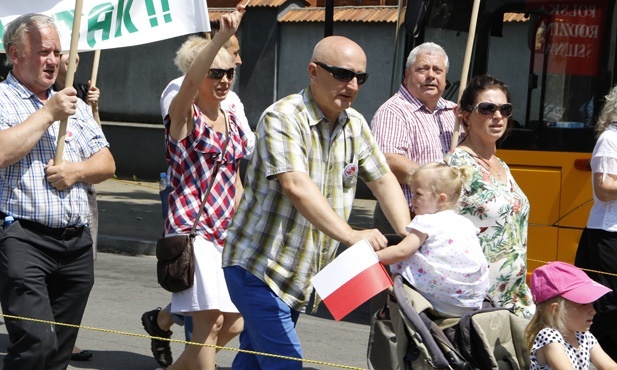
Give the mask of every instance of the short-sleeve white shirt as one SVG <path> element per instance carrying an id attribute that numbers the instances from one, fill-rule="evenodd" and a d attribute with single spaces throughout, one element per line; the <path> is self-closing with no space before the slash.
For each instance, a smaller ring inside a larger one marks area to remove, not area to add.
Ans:
<path id="1" fill-rule="evenodd" d="M 613 123 L 599 137 L 593 150 L 591 162 L 592 173 L 603 173 L 603 180 L 607 174 L 617 175 L 617 126 Z M 598 199 L 593 193 L 594 202 L 588 220 L 587 227 L 593 229 L 600 229 L 612 232 L 617 231 L 617 201 L 612 201 L 604 202 Z"/>

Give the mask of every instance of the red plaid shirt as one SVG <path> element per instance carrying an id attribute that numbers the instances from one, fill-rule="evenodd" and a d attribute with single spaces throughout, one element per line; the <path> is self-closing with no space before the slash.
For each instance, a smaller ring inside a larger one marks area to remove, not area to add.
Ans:
<path id="1" fill-rule="evenodd" d="M 216 162 L 222 162 L 197 228 L 198 234 L 222 247 L 227 233 L 228 226 L 234 213 L 235 180 L 238 175 L 240 160 L 245 156 L 246 144 L 246 136 L 238 124 L 235 116 L 230 112 L 226 112 L 229 124 L 230 139 L 223 160 L 221 156 L 226 137 L 208 126 L 202 118 L 201 111 L 194 105 L 194 129 L 187 137 L 177 141 L 169 136 L 170 121 L 168 115 L 165 120 L 167 152 L 170 169 L 170 184 L 172 189 L 168 198 L 169 211 L 165 221 L 165 233 L 189 233 L 199 210 L 203 196 L 209 185 Z"/>

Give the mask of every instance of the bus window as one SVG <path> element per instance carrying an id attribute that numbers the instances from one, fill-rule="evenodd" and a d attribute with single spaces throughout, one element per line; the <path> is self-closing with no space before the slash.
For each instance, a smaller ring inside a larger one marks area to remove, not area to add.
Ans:
<path id="1" fill-rule="evenodd" d="M 603 50 L 606 1 L 586 1 L 579 3 L 548 5 L 548 2 L 529 5 L 517 12 L 504 14 L 505 23 L 502 37 L 491 37 L 488 53 L 488 72 L 508 82 L 511 88 L 513 101 L 517 108 L 513 117 L 518 128 L 536 129 L 545 127 L 568 128 L 582 128 L 592 126 L 596 112 L 595 106 L 600 79 L 606 72 L 606 68 L 602 68 L 600 55 Z M 512 55 L 516 55 L 516 62 L 512 63 Z"/>
<path id="2" fill-rule="evenodd" d="M 531 25 L 533 32 L 532 58 L 530 76 L 539 82 L 540 91 L 535 93 L 539 105 L 534 112 L 529 112 L 530 120 L 544 124 L 549 127 L 578 128 L 588 127 L 593 124 L 595 92 L 601 71 L 599 64 L 603 41 L 604 27 L 605 2 L 588 1 L 584 4 L 576 4 L 551 8 L 539 18 L 537 24 Z"/>

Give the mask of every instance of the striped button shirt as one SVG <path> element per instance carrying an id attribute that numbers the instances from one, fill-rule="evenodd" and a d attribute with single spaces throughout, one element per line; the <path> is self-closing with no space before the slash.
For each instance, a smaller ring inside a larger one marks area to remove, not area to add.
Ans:
<path id="1" fill-rule="evenodd" d="M 441 160 L 445 154 L 449 151 L 455 122 L 454 110 L 456 103 L 440 98 L 433 113 L 417 99 L 411 95 L 402 84 L 398 91 L 377 110 L 371 122 L 371 128 L 378 144 L 384 153 L 400 154 L 420 165 Z M 410 206 L 412 194 L 410 189 L 406 184 L 401 186 Z"/>
<path id="2" fill-rule="evenodd" d="M 197 227 L 197 233 L 222 247 L 234 210 L 235 183 L 239 168 L 240 159 L 244 157 L 246 148 L 246 137 L 239 127 L 235 116 L 230 112 L 226 112 L 230 137 L 223 160 L 222 154 L 226 138 L 224 134 L 216 131 L 207 125 L 198 107 L 194 104 L 194 130 L 181 140 L 175 140 L 169 134 L 170 121 L 168 114 L 165 119 L 167 151 L 169 167 L 171 191 L 169 195 L 169 210 L 165 222 L 165 233 L 189 233 L 199 210 L 204 195 L 212 179 L 213 171 L 217 162 L 221 163 L 202 215 Z"/>
<path id="3" fill-rule="evenodd" d="M 294 207 L 282 190 L 276 175 L 292 171 L 306 173 L 321 191 L 334 211 L 343 219 L 347 221 L 351 213 L 356 187 L 344 181 L 344 170 L 347 164 L 353 163 L 358 166 L 358 176 L 365 181 L 374 181 L 389 172 L 385 158 L 379 149 L 363 116 L 354 109 L 348 108 L 339 115 L 335 129 L 331 131 L 330 124 L 319 110 L 309 88 L 299 93 L 288 96 L 266 109 L 257 125 L 255 150 L 247 169 L 245 180 L 245 193 L 230 227 L 223 254 L 223 266 L 239 265 L 263 281 L 287 304 L 293 309 L 300 310 L 305 307 L 312 290 L 310 280 L 317 272 L 334 258 L 339 243 L 313 227 Z"/>
<path id="4" fill-rule="evenodd" d="M 61 191 L 52 187 L 46 179 L 45 167 L 49 160 L 55 158 L 60 121 L 51 125 L 28 154 L 15 163 L 0 170 L 0 211 L 17 219 L 31 220 L 53 228 L 72 226 L 81 226 L 88 223 L 89 211 L 87 194 L 88 184 L 78 182 L 66 190 Z M 109 145 L 102 131 L 93 117 L 87 104 L 78 99 L 76 114 L 68 118 L 63 159 L 68 162 L 84 161 L 103 148 Z M 20 124 L 44 105 L 42 101 L 22 84 L 10 73 L 4 82 L 0 83 L 0 131 Z M 49 89 L 47 96 L 51 97 L 55 92 Z"/>

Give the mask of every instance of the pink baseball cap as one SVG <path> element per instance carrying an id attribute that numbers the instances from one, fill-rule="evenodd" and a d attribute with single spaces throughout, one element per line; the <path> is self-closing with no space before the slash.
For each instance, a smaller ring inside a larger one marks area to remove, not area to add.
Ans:
<path id="1" fill-rule="evenodd" d="M 570 264 L 563 262 L 550 262 L 536 269 L 535 269 L 531 277 L 531 290 L 534 302 L 539 303 L 555 297 L 560 296 L 573 302 L 581 304 L 592 303 L 604 295 L 612 290 L 590 279 L 587 274 L 578 268 Z"/>

